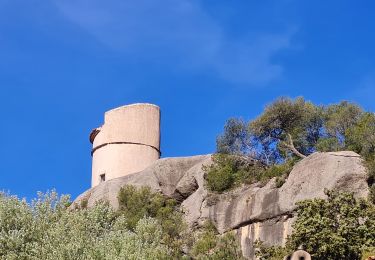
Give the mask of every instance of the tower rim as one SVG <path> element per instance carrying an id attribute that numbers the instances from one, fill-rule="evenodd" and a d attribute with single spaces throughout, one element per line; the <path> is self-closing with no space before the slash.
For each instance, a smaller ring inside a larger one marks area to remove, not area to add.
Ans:
<path id="1" fill-rule="evenodd" d="M 114 111 L 120 110 L 122 109 L 131 107 L 136 106 L 151 106 L 157 108 L 159 111 L 160 109 L 160 107 L 158 105 L 150 103 L 131 103 L 133 104 L 123 105 L 122 106 L 111 109 L 105 112 L 105 114 L 110 113 Z"/>

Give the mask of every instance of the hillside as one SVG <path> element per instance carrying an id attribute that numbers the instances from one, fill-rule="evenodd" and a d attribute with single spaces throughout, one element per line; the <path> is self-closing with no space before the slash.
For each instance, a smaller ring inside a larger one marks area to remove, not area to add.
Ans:
<path id="1" fill-rule="evenodd" d="M 359 197 L 366 197 L 368 193 L 367 176 L 362 160 L 359 155 L 353 152 L 348 151 L 344 152 L 314 153 L 296 164 L 286 181 L 280 188 L 276 187 L 274 178 L 262 187 L 259 183 L 252 185 L 245 185 L 222 194 L 210 193 L 205 186 L 203 165 L 212 163 L 210 155 L 179 158 L 166 158 L 158 161 L 144 171 L 105 182 L 85 192 L 76 199 L 73 204 L 80 205 L 85 199 L 89 207 L 101 200 L 108 200 L 114 208 L 118 208 L 117 195 L 123 185 L 148 186 L 166 196 L 171 197 L 181 202 L 181 208 L 191 229 L 195 229 L 204 224 L 207 219 L 211 220 L 221 234 L 233 230 L 239 238 L 244 256 L 254 260 L 254 252 L 253 243 L 259 239 L 270 245 L 285 245 L 286 236 L 292 233 L 291 226 L 295 218 L 296 202 L 303 200 L 317 198 L 325 198 L 324 189 L 337 189 L 341 191 L 352 192 Z"/>

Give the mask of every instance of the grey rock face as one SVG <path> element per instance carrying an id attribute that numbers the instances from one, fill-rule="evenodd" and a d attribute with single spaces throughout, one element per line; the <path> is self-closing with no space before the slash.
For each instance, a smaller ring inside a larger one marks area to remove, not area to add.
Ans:
<path id="1" fill-rule="evenodd" d="M 118 207 L 117 196 L 118 192 L 123 185 L 130 184 L 137 186 L 149 186 L 155 191 L 161 192 L 180 201 L 189 226 L 193 228 L 200 225 L 207 219 L 211 219 L 221 234 L 234 229 L 240 239 L 244 256 L 250 259 L 254 258 L 253 242 L 259 239 L 270 245 L 283 245 L 287 236 L 292 230 L 291 225 L 295 219 L 294 212 L 296 208 L 295 203 L 305 199 L 318 198 L 325 198 L 324 189 L 336 189 L 352 192 L 359 197 L 365 197 L 368 193 L 368 187 L 366 181 L 366 171 L 362 164 L 362 160 L 358 154 L 348 151 L 329 153 L 314 153 L 296 164 L 282 188 L 276 188 L 274 179 L 262 187 L 256 184 L 240 187 L 224 194 L 210 195 L 204 185 L 204 173 L 201 166 L 211 164 L 211 155 L 177 158 L 168 158 L 159 160 L 153 165 L 141 172 L 104 182 L 80 195 L 74 202 L 79 205 L 81 200 L 86 199 L 89 207 L 99 200 L 107 200 L 116 208 Z"/>
<path id="2" fill-rule="evenodd" d="M 88 201 L 88 207 L 92 207 L 97 202 L 101 200 L 108 201 L 116 210 L 118 207 L 117 195 L 122 186 L 126 185 L 143 186 L 149 186 L 152 190 L 160 192 L 167 196 L 175 198 L 181 201 L 187 198 L 199 188 L 199 182 L 201 187 L 203 187 L 203 177 L 202 165 L 206 162 L 210 163 L 210 155 L 201 155 L 203 156 L 198 156 L 175 158 L 166 158 L 158 160 L 152 165 L 143 171 L 122 177 L 103 182 L 80 195 L 76 199 L 73 203 L 79 205 L 83 199 Z M 194 177 L 200 175 L 202 178 Z"/>

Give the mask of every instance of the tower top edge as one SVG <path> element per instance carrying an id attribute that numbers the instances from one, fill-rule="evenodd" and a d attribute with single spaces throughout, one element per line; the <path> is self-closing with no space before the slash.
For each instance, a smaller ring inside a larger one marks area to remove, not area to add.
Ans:
<path id="1" fill-rule="evenodd" d="M 160 107 L 154 104 L 148 103 L 135 103 L 131 104 L 125 105 L 118 107 L 114 108 L 107 111 L 104 113 L 109 113 L 114 111 L 124 109 L 135 106 L 149 106 L 154 107 L 160 110 Z"/>

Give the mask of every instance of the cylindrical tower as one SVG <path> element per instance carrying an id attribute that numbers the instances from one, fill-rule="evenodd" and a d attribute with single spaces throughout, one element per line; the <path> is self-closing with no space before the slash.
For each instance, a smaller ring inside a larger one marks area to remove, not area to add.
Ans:
<path id="1" fill-rule="evenodd" d="M 139 103 L 116 108 L 105 113 L 104 125 L 93 130 L 90 135 L 90 140 L 93 145 L 92 154 L 92 187 L 97 186 L 100 182 L 123 176 L 143 170 L 155 161 L 160 158 L 160 108 L 154 104 Z"/>

